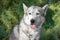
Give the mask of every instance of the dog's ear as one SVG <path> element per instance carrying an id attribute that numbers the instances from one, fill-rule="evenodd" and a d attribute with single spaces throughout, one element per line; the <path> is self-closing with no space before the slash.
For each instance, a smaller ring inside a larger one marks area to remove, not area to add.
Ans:
<path id="1" fill-rule="evenodd" d="M 43 8 L 45 14 L 46 16 L 46 12 L 48 8 L 48 7 L 47 3 Z"/>
<path id="2" fill-rule="evenodd" d="M 28 8 L 23 2 L 23 6 L 24 12 L 25 14 Z"/>

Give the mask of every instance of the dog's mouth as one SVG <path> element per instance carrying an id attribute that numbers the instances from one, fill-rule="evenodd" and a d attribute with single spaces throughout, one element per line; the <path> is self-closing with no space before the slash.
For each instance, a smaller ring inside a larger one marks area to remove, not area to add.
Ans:
<path id="1" fill-rule="evenodd" d="M 32 23 L 30 24 L 30 28 L 35 29 L 36 27 L 36 25 Z"/>
<path id="2" fill-rule="evenodd" d="M 30 28 L 35 29 L 36 28 L 35 21 L 36 20 L 32 19 L 31 19 L 30 23 L 31 21 Z"/>

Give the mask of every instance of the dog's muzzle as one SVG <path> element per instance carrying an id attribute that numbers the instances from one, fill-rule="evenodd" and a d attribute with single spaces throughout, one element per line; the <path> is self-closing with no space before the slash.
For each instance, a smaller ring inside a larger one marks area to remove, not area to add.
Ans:
<path id="1" fill-rule="evenodd" d="M 30 22 L 32 23 L 30 24 L 32 24 L 36 23 L 35 22 L 34 18 L 33 20 L 32 18 Z"/>
<path id="2" fill-rule="evenodd" d="M 30 23 L 31 21 L 30 27 L 33 29 L 37 28 L 36 27 L 34 18 L 33 20 L 32 18 L 31 20 Z"/>

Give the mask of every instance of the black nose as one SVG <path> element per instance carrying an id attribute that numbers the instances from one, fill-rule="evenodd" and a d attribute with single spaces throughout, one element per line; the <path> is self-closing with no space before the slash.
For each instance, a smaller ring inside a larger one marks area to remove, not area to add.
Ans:
<path id="1" fill-rule="evenodd" d="M 31 19 L 31 23 L 35 23 L 35 20 L 33 19 Z"/>

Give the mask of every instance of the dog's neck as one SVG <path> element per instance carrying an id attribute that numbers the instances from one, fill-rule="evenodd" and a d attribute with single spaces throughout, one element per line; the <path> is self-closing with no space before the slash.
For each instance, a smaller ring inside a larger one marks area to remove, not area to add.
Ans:
<path id="1" fill-rule="evenodd" d="M 29 25 L 25 23 L 24 19 L 22 19 L 20 23 L 20 27 L 23 27 L 28 28 Z M 23 24 L 23 25 L 22 26 L 22 24 Z"/>

